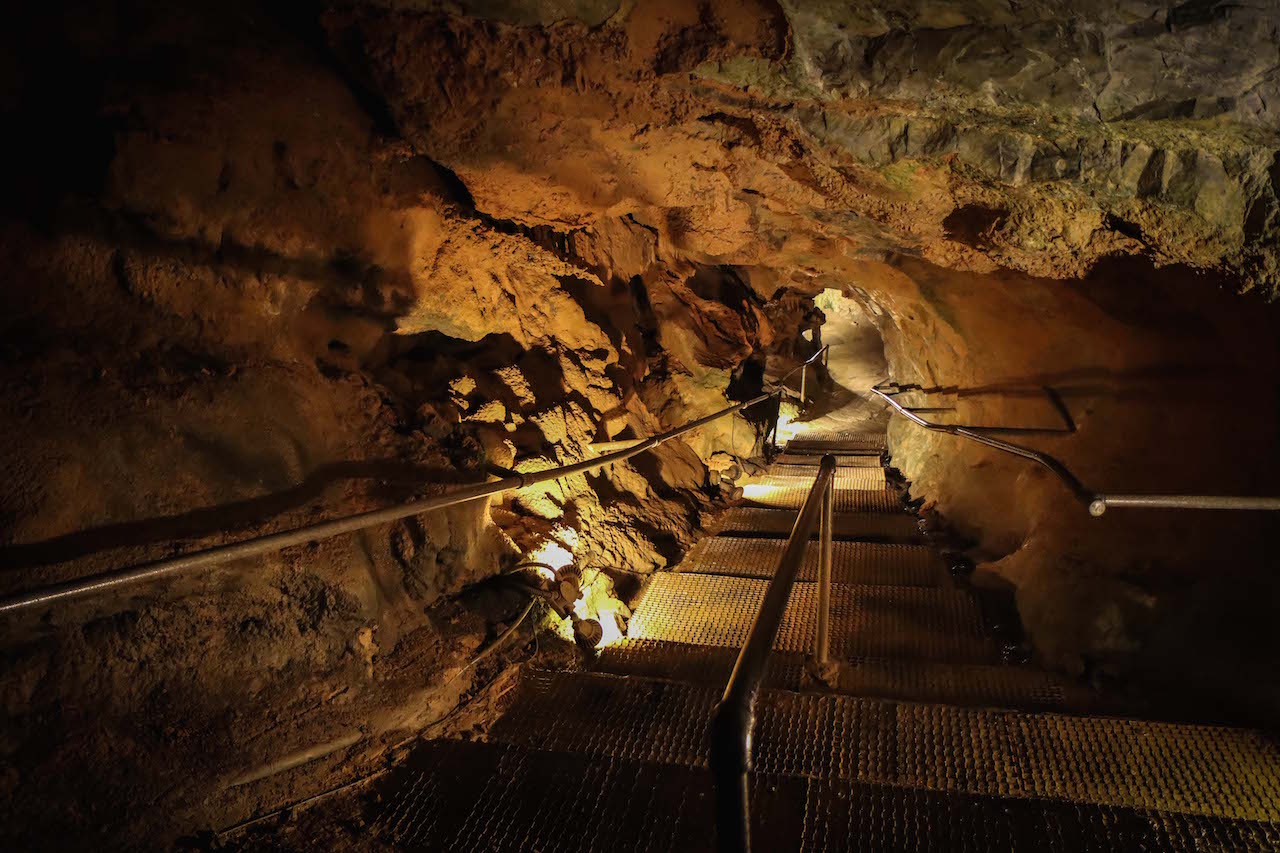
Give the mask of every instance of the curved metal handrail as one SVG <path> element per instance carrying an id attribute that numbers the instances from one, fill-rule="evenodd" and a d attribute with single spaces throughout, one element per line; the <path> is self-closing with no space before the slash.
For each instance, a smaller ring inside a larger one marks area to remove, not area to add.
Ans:
<path id="1" fill-rule="evenodd" d="M 781 385 L 798 372 L 806 368 L 822 357 L 829 351 L 830 345 L 828 344 L 822 346 L 819 350 L 779 379 L 775 384 Z"/>
<path id="2" fill-rule="evenodd" d="M 491 482 L 472 484 L 426 499 L 338 518 L 173 557 L 149 562 L 10 595 L 0 599 L 0 614 L 81 597 L 140 582 L 210 567 L 325 539 L 540 483 L 587 472 L 630 458 L 723 417 L 740 411 L 782 393 L 780 388 L 665 432 L 639 441 L 634 445 L 587 460 L 538 472 L 514 473 Z M 825 347 L 781 379 L 780 384 L 823 354 Z"/>
<path id="3" fill-rule="evenodd" d="M 871 387 L 870 391 L 888 403 L 901 415 L 925 429 L 960 436 L 990 447 L 1033 461 L 1047 468 L 1059 478 L 1093 517 L 1100 517 L 1110 508 L 1149 508 L 1280 511 L 1280 498 L 1243 496 L 1177 495 L 1110 494 L 1095 492 L 1085 486 L 1074 474 L 1055 458 L 1042 452 L 989 437 L 960 426 L 933 423 L 925 420 L 903 406 L 877 387 Z"/>
<path id="4" fill-rule="evenodd" d="M 751 734 L 754 723 L 755 704 L 767 663 L 796 577 L 813 533 L 821 518 L 825 517 L 825 537 L 830 535 L 831 490 L 836 469 L 836 456 L 828 454 L 822 457 L 814 483 L 799 513 L 775 572 L 771 580 L 721 699 L 714 712 L 709 732 L 711 768 L 715 782 L 717 841 L 720 851 L 738 853 L 750 850 L 749 775 L 751 769 Z M 817 639 L 816 657 L 824 663 L 827 653 L 824 626 Z M 823 624 L 825 617 L 820 601 L 819 622 Z M 829 558 L 829 545 L 823 541 L 824 555 Z"/>
<path id="5" fill-rule="evenodd" d="M 871 387 L 870 391 L 889 403 L 898 413 L 928 430 L 961 436 L 982 444 L 1031 460 L 1047 468 L 1063 481 L 1075 498 L 1087 508 L 1098 496 L 1087 488 L 1062 463 L 1045 453 L 989 437 L 955 425 L 938 424 L 927 421 L 910 411 L 876 387 Z"/>

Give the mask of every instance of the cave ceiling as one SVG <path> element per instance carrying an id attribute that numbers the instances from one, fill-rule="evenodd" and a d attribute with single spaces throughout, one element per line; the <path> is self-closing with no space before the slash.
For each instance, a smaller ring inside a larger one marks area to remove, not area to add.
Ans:
<path id="1" fill-rule="evenodd" d="M 415 155 L 427 157 L 456 174 L 477 210 L 499 219 L 572 233 L 621 216 L 657 234 L 661 251 L 697 262 L 738 266 L 770 280 L 814 287 L 855 279 L 860 264 L 899 254 L 970 273 L 1006 269 L 1057 279 L 1082 277 L 1105 256 L 1134 255 L 1228 275 L 1238 288 L 1276 294 L 1280 238 L 1280 80 L 1276 8 L 1193 2 L 1172 7 L 1150 3 L 977 2 L 895 4 L 796 2 L 625 3 L 551 2 L 390 3 L 329 10 L 323 25 L 348 74 L 375 97 Z"/>

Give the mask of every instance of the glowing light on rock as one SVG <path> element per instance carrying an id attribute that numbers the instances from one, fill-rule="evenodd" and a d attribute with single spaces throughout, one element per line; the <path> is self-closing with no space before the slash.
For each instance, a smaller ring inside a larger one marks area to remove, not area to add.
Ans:
<path id="1" fill-rule="evenodd" d="M 794 424 L 791 416 L 786 413 L 780 413 L 778 422 L 776 443 L 783 444 L 789 441 L 802 431 L 802 428 Z"/>
<path id="2" fill-rule="evenodd" d="M 612 604 L 606 604 L 596 607 L 589 605 L 585 599 L 580 599 L 574 603 L 574 613 L 581 619 L 594 619 L 599 623 L 602 629 L 602 638 L 596 648 L 602 648 L 610 645 L 622 639 L 623 635 L 618 625 L 617 611 Z"/>
<path id="3" fill-rule="evenodd" d="M 572 549 L 576 547 L 578 540 L 577 532 L 570 528 L 557 528 L 553 533 L 552 538 L 548 538 L 527 555 L 526 559 L 531 562 L 543 563 L 552 567 L 550 571 L 541 567 L 536 568 L 539 574 L 554 580 L 557 572 L 574 563 L 574 554 Z"/>
<path id="4" fill-rule="evenodd" d="M 619 616 L 626 614 L 625 605 L 615 597 L 612 583 L 608 576 L 603 573 L 599 573 L 582 589 L 582 595 L 574 604 L 574 614 L 581 619 L 594 619 L 601 625 L 603 636 L 596 648 L 606 647 L 623 639 L 624 635 L 619 626 Z"/>
<path id="5" fill-rule="evenodd" d="M 556 528 L 553 532 L 553 538 L 562 543 L 571 550 L 576 550 L 579 543 L 579 537 L 577 531 L 570 527 L 561 526 Z"/>
<path id="6" fill-rule="evenodd" d="M 783 444 L 800 434 L 804 433 L 808 428 L 805 424 L 797 422 L 800 413 L 798 408 L 793 402 L 787 401 L 780 404 L 777 432 L 776 443 Z"/>
<path id="7" fill-rule="evenodd" d="M 755 500 L 764 500 L 776 496 L 783 491 L 782 487 L 775 485 L 757 484 L 748 484 L 743 487 L 743 493 L 745 498 Z"/>

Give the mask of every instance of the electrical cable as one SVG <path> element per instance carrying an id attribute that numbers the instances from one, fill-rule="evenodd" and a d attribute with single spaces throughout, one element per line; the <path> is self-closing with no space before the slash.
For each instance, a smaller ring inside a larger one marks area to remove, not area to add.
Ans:
<path id="1" fill-rule="evenodd" d="M 517 630 L 534 606 L 537 598 L 531 598 L 528 603 L 512 625 L 490 644 L 483 649 L 480 653 L 445 682 L 444 686 L 448 686 L 458 677 L 491 653 L 502 644 Z"/>

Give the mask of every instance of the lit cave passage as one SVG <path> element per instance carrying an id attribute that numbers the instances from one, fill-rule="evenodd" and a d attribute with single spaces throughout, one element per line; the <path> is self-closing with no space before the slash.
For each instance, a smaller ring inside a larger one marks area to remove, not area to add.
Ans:
<path id="1" fill-rule="evenodd" d="M 1276 512 L 1086 507 L 1093 493 L 1280 497 L 1280 83 L 1276 10 L 1267 4 L 993 3 L 588 2 L 102 3 L 23 10 L 5 31 L 0 395 L 0 641 L 4 665 L 0 781 L 5 849 L 667 850 L 742 849 L 717 813 L 708 741 L 715 709 L 771 582 L 784 584 L 786 542 L 816 481 L 832 482 L 830 662 L 816 666 L 821 536 L 798 550 L 791 604 L 762 648 L 747 822 L 755 849 L 1276 849 L 1280 844 Z M 373 522 L 228 556 L 219 547 L 409 504 Z M 614 462 L 540 480 L 539 473 L 598 459 L 768 393 L 770 398 Z M 994 440 L 1048 455 L 1079 481 L 1085 500 L 1047 467 L 992 446 Z M 419 503 L 502 482 L 523 487 L 419 512 Z"/>

